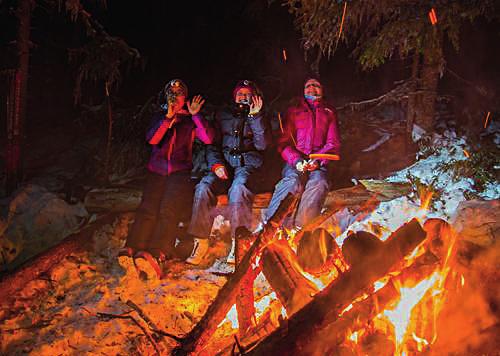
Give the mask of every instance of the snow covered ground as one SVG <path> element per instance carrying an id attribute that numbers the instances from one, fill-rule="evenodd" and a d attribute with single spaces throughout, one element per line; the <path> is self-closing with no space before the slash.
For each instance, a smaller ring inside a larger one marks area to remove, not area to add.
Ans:
<path id="1" fill-rule="evenodd" d="M 500 183 L 496 181 L 487 183 L 484 192 L 477 192 L 472 179 L 465 177 L 455 177 L 451 171 L 443 168 L 445 164 L 452 161 L 463 161 L 469 159 L 471 149 L 468 144 L 465 137 L 458 137 L 454 131 L 446 130 L 442 135 L 434 134 L 431 140 L 431 146 L 435 149 L 434 153 L 425 158 L 418 159 L 421 152 L 417 153 L 417 160 L 413 165 L 395 173 L 386 179 L 387 182 L 402 183 L 408 183 L 412 180 L 417 180 L 424 185 L 430 186 L 438 191 L 439 198 L 431 200 L 431 204 L 427 210 L 421 208 L 422 202 L 417 192 L 386 202 L 382 202 L 374 212 L 361 221 L 355 222 L 346 229 L 343 229 L 344 233 L 337 237 L 337 242 L 341 245 L 349 231 L 357 231 L 361 230 L 370 231 L 373 226 L 386 227 L 382 231 L 382 239 L 387 238 L 391 232 L 414 217 L 421 219 L 435 217 L 449 221 L 453 216 L 460 202 L 465 201 L 467 192 L 477 193 L 478 196 L 486 200 L 500 199 Z M 500 125 L 496 124 L 489 127 L 488 132 L 495 135 L 495 143 L 500 146 Z"/>
<path id="2" fill-rule="evenodd" d="M 143 325 L 144 321 L 126 302 L 133 301 L 162 330 L 178 336 L 184 336 L 204 314 L 208 306 L 226 280 L 214 266 L 192 267 L 180 262 L 172 262 L 168 267 L 168 276 L 160 281 L 142 281 L 131 271 L 125 271 L 116 263 L 116 254 L 128 231 L 129 218 L 123 218 L 94 235 L 95 251 L 69 256 L 47 275 L 29 283 L 19 294 L 11 305 L 3 302 L 0 308 L 0 353 L 11 355 L 29 354 L 33 355 L 52 354 L 56 355 L 97 354 L 155 354 L 153 343 L 130 318 L 106 318 L 98 313 L 129 315 Z M 425 185 L 431 185 L 440 191 L 440 196 L 428 211 L 421 209 L 420 197 L 415 193 L 382 203 L 373 212 L 361 221 L 345 224 L 342 229 L 344 233 L 336 239 L 341 244 L 346 237 L 348 230 L 370 230 L 376 225 L 386 238 L 389 233 L 414 217 L 437 217 L 450 220 L 459 203 L 466 199 L 464 193 L 474 191 L 473 182 L 468 178 L 453 179 L 451 173 L 441 169 L 443 164 L 453 159 L 459 161 L 468 159 L 465 152 L 470 150 L 464 138 L 458 137 L 451 131 L 447 131 L 442 135 L 432 137 L 432 143 L 436 150 L 433 154 L 398 172 L 385 180 L 392 182 L 408 182 L 410 177 L 416 178 Z M 499 182 L 491 182 L 480 195 L 485 199 L 498 199 L 500 194 Z M 176 344 L 169 337 L 155 338 L 158 348 L 167 355 Z M 231 322 L 221 323 L 218 335 L 231 335 Z M 214 254 L 226 254 L 225 249 L 216 245 Z M 261 281 L 268 299 L 272 297 L 266 283 Z M 260 303 L 269 302 L 265 299 Z"/>

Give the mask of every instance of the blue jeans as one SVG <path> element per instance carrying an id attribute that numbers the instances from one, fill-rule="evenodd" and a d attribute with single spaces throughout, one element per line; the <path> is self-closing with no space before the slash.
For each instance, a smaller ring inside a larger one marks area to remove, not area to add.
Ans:
<path id="1" fill-rule="evenodd" d="M 329 191 L 326 166 L 311 172 L 300 172 L 294 167 L 287 164 L 283 169 L 282 174 L 283 177 L 277 184 L 265 215 L 266 222 L 274 214 L 282 201 L 288 193 L 300 196 L 300 201 L 297 210 L 289 223 L 292 226 L 303 226 L 320 214 L 324 201 Z"/>
<path id="2" fill-rule="evenodd" d="M 249 167 L 235 167 L 234 172 L 233 179 L 221 180 L 212 172 L 205 175 L 197 185 L 195 190 L 191 222 L 189 226 L 188 233 L 199 238 L 208 238 L 210 234 L 213 223 L 214 215 L 213 210 L 217 203 L 217 195 L 226 191 L 229 186 L 228 195 L 228 203 L 227 211 L 230 221 L 232 237 L 237 227 L 244 226 L 250 229 L 252 222 L 252 206 L 254 195 L 248 187 L 253 177 L 255 170 Z"/>

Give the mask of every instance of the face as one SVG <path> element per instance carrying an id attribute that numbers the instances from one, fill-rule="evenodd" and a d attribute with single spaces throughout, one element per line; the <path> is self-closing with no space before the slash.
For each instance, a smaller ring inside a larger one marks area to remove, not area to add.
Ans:
<path id="1" fill-rule="evenodd" d="M 304 90 L 304 95 L 319 97 L 322 97 L 323 93 L 323 90 L 321 85 L 318 81 L 314 79 L 310 79 L 305 83 Z"/>
<path id="2" fill-rule="evenodd" d="M 176 88 L 172 88 L 167 95 L 169 104 L 171 105 L 178 110 L 182 108 L 184 105 L 186 100 L 186 96 L 182 90 Z"/>
<path id="3" fill-rule="evenodd" d="M 237 103 L 241 103 L 250 104 L 252 95 L 253 94 L 251 90 L 248 88 L 240 88 L 236 93 L 235 98 L 235 102 Z"/>

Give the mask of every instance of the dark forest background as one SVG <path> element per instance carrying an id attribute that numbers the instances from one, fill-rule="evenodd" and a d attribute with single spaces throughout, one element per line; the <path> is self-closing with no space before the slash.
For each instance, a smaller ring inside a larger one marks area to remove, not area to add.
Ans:
<path id="1" fill-rule="evenodd" d="M 188 83 L 190 95 L 201 94 L 207 99 L 206 110 L 229 101 L 233 86 L 239 79 L 250 79 L 256 81 L 264 92 L 267 109 L 271 112 L 282 111 L 293 96 L 301 94 L 303 80 L 310 72 L 310 61 L 306 61 L 301 43 L 301 35 L 294 25 L 294 18 L 280 2 L 231 0 L 209 1 L 153 1 L 129 2 L 110 0 L 104 1 L 82 1 L 86 11 L 100 24 L 110 36 L 123 39 L 131 48 L 136 48 L 140 56 L 133 64 L 120 68 L 121 78 L 111 88 L 111 100 L 117 128 L 130 120 L 148 100 L 157 94 L 168 80 L 181 77 Z M 78 60 L 70 61 L 72 51 L 85 45 L 90 41 L 85 26 L 68 15 L 61 1 L 59 8 L 54 8 L 54 1 L 37 1 L 32 13 L 30 65 L 25 127 L 28 153 L 39 148 L 29 143 L 49 133 L 50 127 L 66 127 L 67 133 L 86 135 L 106 134 L 105 86 L 102 81 L 82 81 L 80 100 L 75 101 L 75 84 L 78 73 Z M 458 52 L 445 43 L 446 68 L 439 84 L 439 93 L 454 96 L 457 112 L 481 112 L 496 105 L 500 84 L 500 51 L 498 47 L 500 32 L 498 23 L 479 20 L 462 28 Z M 341 45 L 334 57 L 321 59 L 319 70 L 329 99 L 337 106 L 378 96 L 392 89 L 395 82 L 408 78 L 411 71 L 411 61 L 395 56 L 373 71 L 363 71 L 351 56 L 351 48 Z M 17 2 L 2 0 L 0 4 L 0 71 L 15 67 L 17 58 L 15 44 L 17 29 L 15 13 Z M 0 143 L 5 147 L 6 107 L 7 87 L 2 82 L 0 106 Z M 145 125 L 126 126 L 129 134 L 141 141 L 143 132 L 136 129 Z M 478 115 L 478 126 L 484 118 Z M 287 60 L 282 57 L 285 49 Z M 129 113 L 120 115 L 120 111 Z"/>

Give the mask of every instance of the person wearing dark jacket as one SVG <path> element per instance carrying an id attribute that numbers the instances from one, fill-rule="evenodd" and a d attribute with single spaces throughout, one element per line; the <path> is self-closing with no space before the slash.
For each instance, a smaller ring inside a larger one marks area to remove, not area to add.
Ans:
<path id="1" fill-rule="evenodd" d="M 198 113 L 205 101 L 199 96 L 195 96 L 191 102 L 187 102 L 187 86 L 180 79 L 175 79 L 167 83 L 163 92 L 163 96 L 167 103 L 162 106 L 167 109 L 154 115 L 151 126 L 146 135 L 146 140 L 152 147 L 151 157 L 147 166 L 148 170 L 141 203 L 137 210 L 135 220 L 127 238 L 126 247 L 120 252 L 119 261 L 123 268 L 136 266 L 138 270 L 143 272 L 148 279 L 162 276 L 162 262 L 169 258 L 174 257 L 175 233 L 179 218 L 184 211 L 190 211 L 194 185 L 191 181 L 190 173 L 192 168 L 192 151 L 193 141 L 196 137 L 206 144 L 211 144 L 214 137 L 214 130 L 209 127 L 207 121 Z M 183 107 L 187 104 L 187 110 Z"/>
<path id="2" fill-rule="evenodd" d="M 304 87 L 304 96 L 288 109 L 285 118 L 285 129 L 279 141 L 278 148 L 285 163 L 282 173 L 282 178 L 277 184 L 265 215 L 265 221 L 274 214 L 282 200 L 290 193 L 301 196 L 297 210 L 291 222 L 293 226 L 302 226 L 320 214 L 321 209 L 328 192 L 327 165 L 328 161 L 338 159 L 340 150 L 340 140 L 335 109 L 323 99 L 323 87 L 317 79 L 311 78 L 306 81 Z"/>
<path id="3" fill-rule="evenodd" d="M 249 228 L 252 220 L 252 204 L 254 195 L 249 186 L 257 171 L 263 163 L 262 151 L 266 150 L 268 133 L 262 112 L 263 101 L 256 86 L 252 82 L 245 80 L 238 83 L 233 91 L 233 104 L 231 108 L 226 108 L 216 113 L 216 139 L 214 145 L 209 146 L 207 152 L 208 165 L 211 171 L 205 175 L 196 187 L 195 191 L 192 216 L 188 231 L 195 239 L 193 252 L 186 262 L 196 265 L 202 261 L 208 249 L 208 238 L 210 234 L 213 222 L 213 216 L 212 211 L 217 202 L 217 195 L 228 189 L 229 210 L 231 228 L 233 239 L 235 228 L 242 226 Z M 229 263 L 233 260 L 234 250 L 228 258 Z"/>

